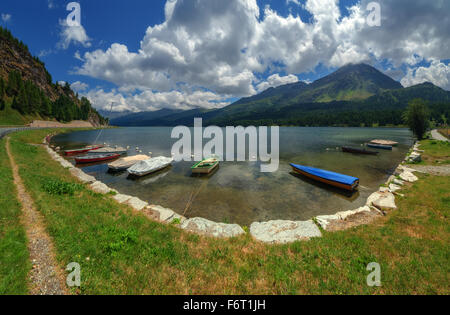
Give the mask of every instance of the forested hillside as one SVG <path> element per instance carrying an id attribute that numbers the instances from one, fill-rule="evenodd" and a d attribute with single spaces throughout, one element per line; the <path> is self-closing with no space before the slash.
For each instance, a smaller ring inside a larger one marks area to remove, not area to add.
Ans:
<path id="1" fill-rule="evenodd" d="M 84 120 L 89 121 L 94 125 L 103 125 L 109 123 L 91 105 L 88 99 L 79 97 L 73 92 L 68 83 L 62 85 L 52 82 L 52 77 L 46 69 L 44 63 L 31 55 L 26 45 L 13 36 L 9 30 L 0 27 L 0 124 L 25 124 L 34 119 L 55 120 L 62 122 L 68 122 L 74 120 Z"/>

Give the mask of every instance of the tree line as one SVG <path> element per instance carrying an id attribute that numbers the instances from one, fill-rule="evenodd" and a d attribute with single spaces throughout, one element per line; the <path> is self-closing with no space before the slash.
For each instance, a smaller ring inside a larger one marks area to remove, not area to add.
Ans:
<path id="1" fill-rule="evenodd" d="M 24 80 L 18 71 L 10 71 L 7 81 L 0 77 L 0 109 L 4 110 L 6 106 L 7 98 L 12 98 L 11 107 L 19 112 L 23 115 L 40 115 L 41 117 L 54 118 L 62 122 L 68 122 L 74 120 L 88 120 L 91 114 L 98 115 L 100 123 L 104 124 L 107 122 L 91 105 L 90 101 L 86 98 L 82 96 L 79 106 L 74 99 L 69 96 L 71 92 L 70 85 L 67 83 L 62 87 L 65 94 L 60 95 L 55 101 L 51 101 L 41 89 L 29 80 Z"/>

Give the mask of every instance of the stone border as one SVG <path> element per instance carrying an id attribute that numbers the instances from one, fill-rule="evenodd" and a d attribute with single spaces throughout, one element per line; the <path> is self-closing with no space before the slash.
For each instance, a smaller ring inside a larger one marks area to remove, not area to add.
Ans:
<path id="1" fill-rule="evenodd" d="M 417 142 L 406 158 L 398 167 L 383 187 L 369 196 L 365 206 L 354 210 L 342 211 L 332 215 L 324 215 L 315 217 L 311 220 L 305 221 L 298 221 L 276 220 L 265 222 L 255 222 L 250 225 L 249 233 L 253 238 L 264 243 L 277 244 L 290 243 L 323 236 L 320 228 L 327 232 L 341 231 L 362 225 L 368 224 L 392 211 L 396 210 L 395 195 L 404 196 L 397 192 L 408 182 L 413 183 L 419 179 L 412 173 L 418 171 L 404 166 L 406 162 L 415 161 L 422 155 Z M 150 205 L 146 202 L 136 197 L 121 194 L 116 190 L 111 188 L 75 167 L 56 152 L 51 147 L 49 143 L 51 136 L 49 135 L 44 139 L 43 143 L 52 159 L 60 163 L 64 168 L 69 169 L 70 173 L 96 193 L 105 194 L 114 193 L 111 198 L 120 204 L 125 204 L 137 211 L 142 212 L 155 221 L 166 224 L 173 224 L 186 231 L 210 237 L 223 238 L 230 238 L 246 234 L 243 228 L 236 224 L 217 223 L 203 218 L 194 218 L 188 219 L 172 210 L 158 205 Z"/>

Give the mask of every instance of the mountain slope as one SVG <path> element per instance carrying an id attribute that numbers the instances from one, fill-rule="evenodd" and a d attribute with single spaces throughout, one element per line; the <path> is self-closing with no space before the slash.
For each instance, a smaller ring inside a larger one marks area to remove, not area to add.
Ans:
<path id="1" fill-rule="evenodd" d="M 433 117 L 438 118 L 444 113 L 449 113 L 445 109 L 450 102 L 450 93 L 430 83 L 426 83 L 407 88 L 403 88 L 401 84 L 372 67 L 364 64 L 345 66 L 333 73 L 310 84 L 301 82 L 268 89 L 257 95 L 242 99 L 224 108 L 215 110 L 202 110 L 198 109 L 161 116 L 159 112 L 140 114 L 152 119 L 136 119 L 131 116 L 126 117 L 124 125 L 157 126 L 192 125 L 195 117 L 202 117 L 205 125 L 266 125 L 270 124 L 303 126 L 308 125 L 322 126 L 337 125 L 345 125 L 402 124 L 401 114 L 412 99 L 421 98 L 429 102 L 433 113 Z"/>
<path id="2" fill-rule="evenodd" d="M 51 76 L 45 67 L 45 64 L 36 57 L 33 57 L 24 43 L 13 36 L 9 30 L 0 27 L 0 124 L 25 124 L 30 122 L 34 119 L 56 119 L 61 121 L 80 120 L 87 120 L 94 125 L 102 125 L 108 122 L 94 109 L 86 98 L 80 98 L 73 92 L 68 84 L 62 85 L 57 83 L 53 84 Z"/>

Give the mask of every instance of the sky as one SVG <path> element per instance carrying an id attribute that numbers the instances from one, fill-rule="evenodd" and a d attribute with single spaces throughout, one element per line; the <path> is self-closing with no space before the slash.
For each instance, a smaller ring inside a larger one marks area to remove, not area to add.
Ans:
<path id="1" fill-rule="evenodd" d="M 223 0 L 79 0 L 81 25 L 70 26 L 67 22 L 69 0 L 1 0 L 0 5 L 0 24 L 10 29 L 14 35 L 27 44 L 32 54 L 44 61 L 54 80 L 69 82 L 74 90 L 90 99 L 96 108 L 108 110 L 113 103 L 113 111 L 151 111 L 162 109 L 221 108 L 243 97 L 254 95 L 268 88 L 299 81 L 312 82 L 349 63 L 369 63 L 400 82 L 406 87 L 428 81 L 450 91 L 450 1 L 444 0 Z"/>

